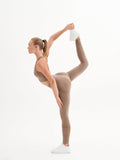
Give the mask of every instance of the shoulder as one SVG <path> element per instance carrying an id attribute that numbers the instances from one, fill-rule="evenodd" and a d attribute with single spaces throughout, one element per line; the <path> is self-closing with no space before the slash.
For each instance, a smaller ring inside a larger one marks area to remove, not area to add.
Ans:
<path id="1" fill-rule="evenodd" d="M 46 69 L 48 68 L 48 64 L 47 61 L 48 63 L 48 58 L 47 57 L 45 58 L 41 58 L 37 61 L 36 66 L 36 68 L 39 72 L 41 68 L 42 70 L 43 68 Z"/>
<path id="2" fill-rule="evenodd" d="M 44 57 L 46 58 L 40 58 L 37 62 L 36 64 L 47 64 L 48 61 L 48 57 Z"/>

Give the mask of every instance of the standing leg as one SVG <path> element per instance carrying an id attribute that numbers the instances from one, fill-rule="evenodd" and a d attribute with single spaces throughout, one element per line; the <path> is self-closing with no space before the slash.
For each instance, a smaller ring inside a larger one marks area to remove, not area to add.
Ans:
<path id="1" fill-rule="evenodd" d="M 87 68 L 88 64 L 88 62 L 83 49 L 80 39 L 80 37 L 78 37 L 75 41 L 76 47 L 77 55 L 81 63 L 82 64 L 80 64 L 74 68 L 67 72 L 68 75 L 72 82 L 72 80 L 73 80 L 78 76 Z"/>
<path id="2" fill-rule="evenodd" d="M 62 87 L 63 86 L 59 86 L 61 87 L 59 92 L 59 96 L 63 103 L 63 106 L 61 110 L 60 108 L 60 114 L 62 122 L 62 130 L 63 140 L 63 144 L 68 145 L 69 145 L 70 129 L 71 129 L 70 124 L 69 117 L 69 113 L 70 97 L 71 81 L 66 78 L 65 80 L 64 78 L 64 81 L 62 85 L 64 86 Z"/>
<path id="3" fill-rule="evenodd" d="M 70 127 L 69 114 L 68 116 L 69 111 L 70 97 L 71 81 L 68 75 L 66 75 L 68 74 L 64 72 L 60 72 L 53 75 L 56 81 L 59 96 L 63 104 L 61 109 L 59 108 L 61 120 L 62 120 L 62 129 L 63 143 L 61 144 L 56 148 L 52 150 L 51 149 L 51 153 L 68 153 L 72 152 L 70 150 L 69 142 L 70 134 Z"/>

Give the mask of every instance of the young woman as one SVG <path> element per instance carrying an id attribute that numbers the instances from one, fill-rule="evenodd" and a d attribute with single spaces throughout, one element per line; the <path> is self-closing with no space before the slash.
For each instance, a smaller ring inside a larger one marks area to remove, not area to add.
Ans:
<path id="1" fill-rule="evenodd" d="M 44 39 L 44 40 L 41 39 L 37 37 L 32 38 L 29 43 L 28 49 L 29 53 L 34 53 L 36 57 L 36 61 L 34 69 L 34 75 L 38 78 L 41 83 L 49 87 L 53 92 L 57 103 L 59 107 L 60 115 L 62 122 L 63 143 L 58 146 L 58 147 L 51 151 L 53 153 L 70 153 L 70 147 L 69 142 L 70 132 L 71 126 L 70 128 L 70 123 L 68 115 L 69 109 L 70 100 L 70 96 L 71 82 L 78 76 L 87 68 L 88 64 L 87 58 L 86 57 L 81 43 L 79 33 L 73 28 L 75 28 L 74 23 L 67 24 L 64 28 L 51 36 L 48 41 Z M 63 33 L 68 30 L 70 30 L 70 39 L 71 41 L 75 41 L 76 47 L 77 55 L 80 61 L 80 64 L 79 64 L 68 72 L 60 72 L 53 75 L 50 72 L 48 64 L 48 59 L 50 48 L 56 39 Z"/>

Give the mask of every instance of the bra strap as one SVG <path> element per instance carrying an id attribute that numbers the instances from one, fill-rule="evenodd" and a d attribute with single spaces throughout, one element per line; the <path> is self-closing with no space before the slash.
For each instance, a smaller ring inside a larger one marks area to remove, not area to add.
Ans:
<path id="1" fill-rule="evenodd" d="M 41 58 L 46 58 L 44 56 L 40 56 L 37 60 L 37 61 Z"/>

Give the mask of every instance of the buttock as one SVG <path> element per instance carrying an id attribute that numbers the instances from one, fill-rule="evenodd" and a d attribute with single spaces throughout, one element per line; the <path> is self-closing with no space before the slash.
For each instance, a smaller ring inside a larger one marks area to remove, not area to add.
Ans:
<path id="1" fill-rule="evenodd" d="M 65 91 L 69 92 L 68 91 L 70 90 L 71 86 L 71 81 L 67 73 L 63 72 L 60 72 L 53 75 L 54 79 L 55 78 L 57 85 L 57 86 L 59 90 L 60 92 L 60 90 Z"/>

